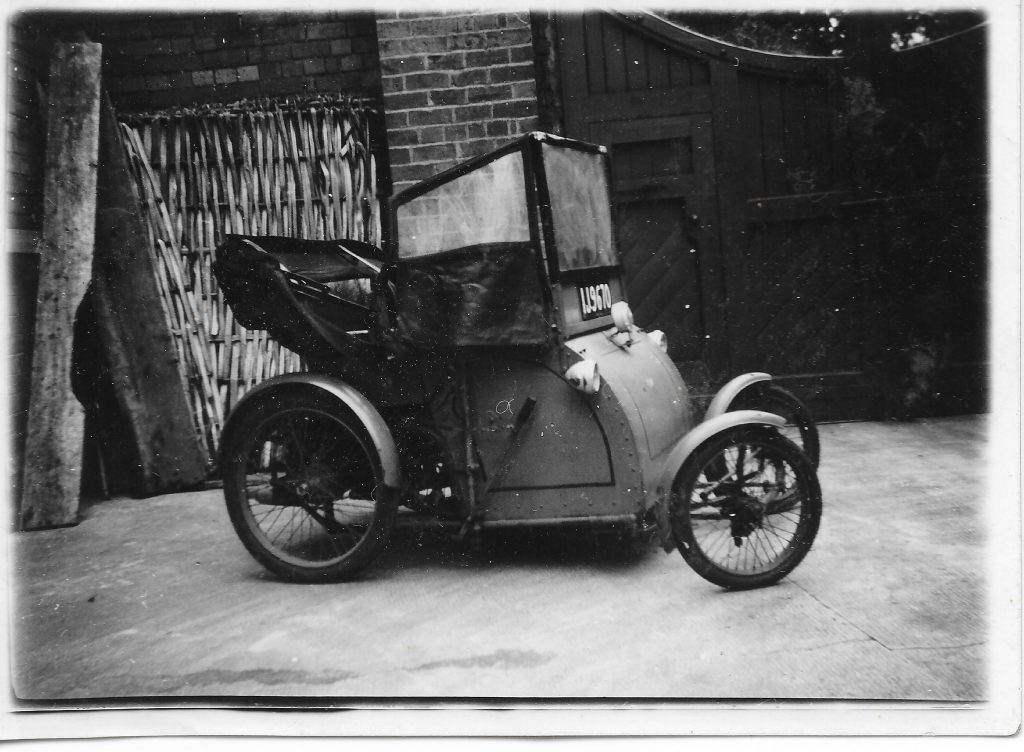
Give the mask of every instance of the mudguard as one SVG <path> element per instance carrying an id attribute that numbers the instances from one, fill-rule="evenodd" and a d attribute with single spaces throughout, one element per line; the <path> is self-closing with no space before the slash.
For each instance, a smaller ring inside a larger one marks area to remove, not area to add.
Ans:
<path id="1" fill-rule="evenodd" d="M 770 374 L 761 372 L 751 372 L 734 377 L 718 391 L 705 412 L 705 421 L 716 417 L 728 411 L 729 406 L 738 394 L 752 384 L 765 381 L 769 381 L 773 378 Z"/>
<path id="2" fill-rule="evenodd" d="M 362 423 L 374 444 L 381 461 L 385 485 L 394 488 L 401 488 L 401 474 L 398 450 L 392 434 L 379 412 L 364 395 L 342 380 L 323 374 L 302 372 L 277 376 L 262 382 L 251 389 L 235 405 L 225 424 L 221 441 L 229 434 L 250 405 L 255 404 L 257 400 L 286 392 L 307 390 L 326 394 L 348 408 Z"/>
<path id="3" fill-rule="evenodd" d="M 663 462 L 656 490 L 654 510 L 659 536 L 662 546 L 666 552 L 672 550 L 675 545 L 668 516 L 669 498 L 674 481 L 686 460 L 700 445 L 715 435 L 740 425 L 762 425 L 780 428 L 785 425 L 785 419 L 772 413 L 754 410 L 741 410 L 721 414 L 704 421 L 686 434 L 676 443 Z"/>
<path id="4" fill-rule="evenodd" d="M 658 486 L 658 496 L 668 493 L 676 476 L 687 458 L 706 440 L 719 433 L 737 426 L 747 424 L 780 427 L 785 426 L 785 419 L 772 413 L 754 410 L 741 410 L 726 413 L 704 421 L 680 439 L 668 454 L 662 465 L 662 469 Z"/>

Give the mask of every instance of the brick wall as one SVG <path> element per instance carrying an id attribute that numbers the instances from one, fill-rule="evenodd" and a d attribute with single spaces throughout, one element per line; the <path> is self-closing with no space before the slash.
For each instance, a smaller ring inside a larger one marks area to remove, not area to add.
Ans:
<path id="1" fill-rule="evenodd" d="M 141 23 L 124 20 L 97 36 L 105 42 L 106 79 L 119 110 L 136 111 L 177 105 L 183 102 L 222 102 L 268 97 L 350 94 L 377 97 L 380 89 L 375 28 L 372 14 L 315 14 L 239 13 L 172 17 L 158 23 Z"/>
<path id="2" fill-rule="evenodd" d="M 374 15 L 368 12 L 300 13 L 94 13 L 33 13 L 15 18 L 15 25 L 45 29 L 55 36 L 68 38 L 80 32 L 104 46 L 104 81 L 117 109 L 129 113 L 202 103 L 225 102 L 266 97 L 310 96 L 320 94 L 349 94 L 377 98 L 381 92 Z"/>
<path id="3" fill-rule="evenodd" d="M 529 13 L 379 13 L 376 19 L 391 173 L 395 191 L 434 174 L 466 158 L 482 154 L 508 142 L 511 138 L 537 129 L 537 94 L 532 33 Z"/>

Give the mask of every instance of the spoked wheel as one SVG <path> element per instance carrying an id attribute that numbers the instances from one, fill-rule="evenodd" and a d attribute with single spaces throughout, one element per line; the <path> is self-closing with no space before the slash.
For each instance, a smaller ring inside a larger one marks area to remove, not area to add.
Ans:
<path id="1" fill-rule="evenodd" d="M 387 541 L 397 505 L 397 494 L 384 485 L 380 459 L 363 425 L 345 408 L 318 396 L 296 394 L 266 400 L 256 405 L 227 437 L 223 450 L 225 499 L 233 526 L 248 551 L 271 572 L 287 580 L 310 582 L 346 579 L 364 568 Z"/>
<path id="2" fill-rule="evenodd" d="M 731 589 L 747 589 L 770 585 L 782 579 L 798 565 L 812 545 L 819 526 L 822 504 L 820 487 L 813 467 L 804 453 L 775 430 L 754 426 L 741 426 L 707 440 L 687 459 L 675 482 L 671 518 L 673 533 L 682 556 L 697 573 L 714 584 Z"/>
<path id="3" fill-rule="evenodd" d="M 820 442 L 817 426 L 806 405 L 791 392 L 775 384 L 760 382 L 749 387 L 741 392 L 730 406 L 730 410 L 753 409 L 774 413 L 786 420 L 786 426 L 780 429 L 781 433 L 804 450 L 814 468 L 818 467 L 820 459 Z"/>

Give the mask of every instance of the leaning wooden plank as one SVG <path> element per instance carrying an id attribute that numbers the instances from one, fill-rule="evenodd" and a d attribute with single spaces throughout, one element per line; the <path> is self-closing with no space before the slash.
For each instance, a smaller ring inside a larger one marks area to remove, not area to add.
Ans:
<path id="1" fill-rule="evenodd" d="M 28 428 L 23 476 L 23 495 L 20 513 L 21 529 L 29 530 L 77 523 L 84 433 L 84 411 L 73 393 L 70 384 L 74 320 L 91 279 L 96 207 L 96 171 L 99 137 L 101 44 L 83 42 L 56 45 L 50 73 L 49 112 L 44 183 L 44 209 Z"/>
<path id="2" fill-rule="evenodd" d="M 139 218 L 137 190 L 131 176 L 112 107 L 105 102 L 101 114 L 100 165 L 94 273 L 94 305 L 99 327 L 100 342 L 111 371 L 116 402 L 131 433 L 130 441 L 137 449 L 135 473 L 128 480 L 131 493 L 142 496 L 171 491 L 199 483 L 205 478 L 209 459 L 201 445 L 199 430 L 190 418 L 186 376 L 159 299 L 155 253 L 148 247 L 145 229 Z"/>

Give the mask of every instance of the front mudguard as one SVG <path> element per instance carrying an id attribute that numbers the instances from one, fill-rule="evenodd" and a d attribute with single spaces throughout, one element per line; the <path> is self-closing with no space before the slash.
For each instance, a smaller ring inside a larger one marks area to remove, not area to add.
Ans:
<path id="1" fill-rule="evenodd" d="M 655 515 L 660 541 L 665 551 L 670 551 L 676 547 L 669 518 L 669 509 L 675 480 L 687 459 L 705 442 L 723 432 L 741 425 L 758 425 L 779 428 L 785 426 L 785 420 L 776 414 L 755 410 L 740 410 L 731 412 L 725 412 L 705 420 L 681 438 L 668 453 L 662 465 L 656 491 Z"/>
<path id="2" fill-rule="evenodd" d="M 402 488 L 402 477 L 398 449 L 392 433 L 377 409 L 362 393 L 338 378 L 318 373 L 301 372 L 276 376 L 260 383 L 247 392 L 235 405 L 225 424 L 220 441 L 221 447 L 229 446 L 231 436 L 242 422 L 242 417 L 258 405 L 268 400 L 274 400 L 281 396 L 298 392 L 322 394 L 352 413 L 362 424 L 373 443 L 381 463 L 384 485 L 395 490 Z M 223 469 L 223 456 L 220 463 Z"/>
<path id="3" fill-rule="evenodd" d="M 705 421 L 712 419 L 727 412 L 734 399 L 745 389 L 756 383 L 772 381 L 771 374 L 760 372 L 751 372 L 737 376 L 721 387 L 709 405 L 705 413 Z"/>

